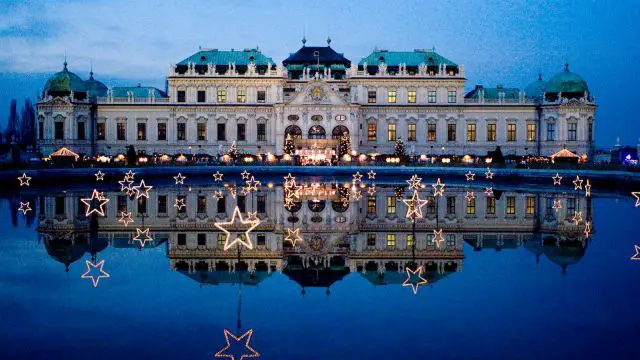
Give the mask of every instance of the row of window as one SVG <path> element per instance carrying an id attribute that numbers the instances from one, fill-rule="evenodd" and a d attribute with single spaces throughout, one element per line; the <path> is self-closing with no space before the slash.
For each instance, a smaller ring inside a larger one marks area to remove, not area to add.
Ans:
<path id="1" fill-rule="evenodd" d="M 236 91 L 236 103 L 246 103 L 247 99 L 246 90 L 239 87 Z M 217 103 L 227 103 L 227 89 L 218 89 L 216 92 L 216 99 Z M 206 90 L 198 90 L 197 93 L 196 99 L 198 103 L 206 103 Z M 177 103 L 186 103 L 186 90 L 177 90 Z M 257 90 L 257 103 L 265 103 L 266 99 L 266 91 L 262 90 Z"/>
<path id="2" fill-rule="evenodd" d="M 537 127 L 536 123 L 526 123 L 526 141 L 532 142 L 537 140 Z M 506 125 L 506 141 L 511 142 L 517 141 L 517 126 L 514 122 Z M 477 141 L 477 125 L 474 123 L 467 123 L 466 142 L 473 142 Z M 486 141 L 491 142 L 496 142 L 497 126 L 494 122 L 486 125 Z M 567 141 L 577 141 L 578 135 L 577 123 L 568 123 Z M 367 130 L 367 141 L 377 141 L 377 124 L 374 122 L 369 122 Z M 387 124 L 387 141 L 397 141 L 397 126 L 394 122 Z M 457 124 L 451 123 L 447 125 L 447 141 L 454 142 L 457 138 Z M 427 126 L 427 141 L 437 141 L 437 128 L 435 123 L 429 123 Z M 416 123 L 411 123 L 407 125 L 407 141 L 417 141 Z M 556 140 L 556 123 L 547 123 L 547 140 L 550 141 Z M 593 126 L 589 122 L 588 129 L 588 140 L 591 140 L 593 135 Z"/>
<path id="3" fill-rule="evenodd" d="M 397 198 L 394 196 L 387 196 L 386 201 L 386 207 L 387 215 L 395 215 L 397 210 Z M 506 215 L 516 215 L 516 200 L 515 196 L 506 196 L 506 206 L 505 211 Z M 456 215 L 456 196 L 451 196 L 446 198 L 447 205 L 446 210 L 446 215 Z M 535 215 L 536 204 L 534 196 L 527 196 L 525 214 L 528 215 Z M 377 215 L 377 205 L 375 196 L 369 196 L 367 199 L 367 214 L 372 215 Z M 495 215 L 496 209 L 496 199 L 493 197 L 487 197 L 486 206 L 486 215 Z M 476 211 L 476 202 L 474 197 L 466 200 L 466 215 L 475 215 Z M 436 215 L 436 201 L 430 201 L 427 205 L 427 215 Z"/>
<path id="4" fill-rule="evenodd" d="M 158 214 L 168 214 L 168 195 L 159 195 L 157 198 L 157 208 Z M 196 214 L 207 214 L 207 196 L 201 195 L 197 197 Z M 266 195 L 262 194 L 258 194 L 256 198 L 256 206 L 255 211 L 260 214 L 266 213 Z M 127 197 L 122 195 L 117 197 L 117 212 L 127 211 Z M 223 197 L 217 200 L 216 209 L 216 213 L 221 214 L 226 214 L 227 212 L 225 197 Z M 137 208 L 138 214 L 142 214 L 147 213 L 147 199 L 143 197 L 138 199 Z M 178 195 L 176 199 L 185 205 L 177 209 L 177 213 L 182 214 L 187 213 L 187 198 L 183 195 Z M 243 195 L 237 195 L 236 197 L 238 209 L 242 212 L 246 212 L 246 197 Z M 84 207 L 79 208 L 84 209 Z"/>
<path id="5" fill-rule="evenodd" d="M 396 234 L 386 234 L 386 248 L 394 248 L 397 246 L 396 241 Z M 377 243 L 377 235 L 374 233 L 368 233 L 367 236 L 367 247 L 376 247 Z M 445 238 L 445 247 L 453 247 L 456 245 L 456 241 L 455 234 L 447 234 Z M 407 248 L 413 247 L 415 244 L 415 238 L 413 234 L 406 234 L 406 244 Z M 429 234 L 429 232 L 426 236 L 426 243 L 428 247 L 435 247 L 434 234 Z"/>
<path id="6" fill-rule="evenodd" d="M 223 248 L 225 244 L 226 240 L 226 234 L 222 233 L 216 233 L 216 244 L 218 248 Z M 187 233 L 177 233 L 177 246 L 187 246 Z M 197 246 L 207 246 L 207 233 L 197 233 Z M 256 246 L 266 246 L 266 234 L 262 233 L 256 233 Z"/>
<path id="7" fill-rule="evenodd" d="M 397 90 L 387 90 L 387 102 L 392 104 L 397 103 Z M 407 94 L 407 102 L 411 104 L 417 103 L 417 92 L 414 90 L 409 90 Z M 427 91 L 427 103 L 433 104 L 437 103 L 437 91 Z M 369 104 L 377 103 L 377 99 L 378 95 L 376 90 L 369 90 L 367 96 Z M 457 91 L 448 91 L 447 96 L 447 103 L 457 103 Z"/>
<path id="8" fill-rule="evenodd" d="M 198 141 L 206 141 L 208 137 L 207 134 L 207 123 L 196 123 L 196 137 Z M 156 141 L 167 141 L 167 123 L 158 123 L 157 126 Z M 118 122 L 116 125 L 116 140 L 121 141 L 126 141 L 126 122 Z M 137 123 L 136 136 L 137 140 L 142 141 L 148 140 L 146 123 Z M 176 141 L 186 141 L 186 123 L 180 122 L 176 124 Z M 256 123 L 256 141 L 266 141 L 266 123 Z M 236 124 L 236 140 L 241 141 L 246 141 L 246 123 Z M 226 141 L 227 137 L 225 123 L 217 123 L 217 141 Z M 106 140 L 106 123 L 97 123 L 97 140 Z"/>

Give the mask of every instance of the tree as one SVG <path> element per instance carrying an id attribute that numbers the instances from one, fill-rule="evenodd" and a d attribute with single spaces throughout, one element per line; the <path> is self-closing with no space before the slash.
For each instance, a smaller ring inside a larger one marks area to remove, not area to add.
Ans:
<path id="1" fill-rule="evenodd" d="M 13 99 L 10 105 L 10 114 L 8 120 L 6 129 L 4 134 L 6 139 L 7 143 L 11 143 L 14 140 L 18 141 L 20 139 L 17 139 L 18 135 L 17 131 L 18 123 L 19 119 L 17 111 L 17 100 Z"/>
<path id="2" fill-rule="evenodd" d="M 401 138 L 397 138 L 394 149 L 395 151 L 395 155 L 398 156 L 404 156 L 406 155 L 406 151 L 404 143 L 402 139 Z"/>
<path id="3" fill-rule="evenodd" d="M 25 99 L 25 102 L 22 111 L 20 131 L 21 129 L 21 143 L 26 146 L 35 145 L 36 141 L 35 120 L 35 111 L 31 102 L 29 99 Z"/>
<path id="4" fill-rule="evenodd" d="M 231 157 L 231 159 L 235 161 L 237 159 L 238 155 L 238 153 L 236 143 L 234 140 L 231 145 L 227 154 Z"/>
<path id="5" fill-rule="evenodd" d="M 294 141 L 290 134 L 287 134 L 287 136 L 285 139 L 284 146 L 284 150 L 283 148 L 284 153 L 291 155 L 294 155 L 295 151 L 295 148 Z"/>
<path id="6" fill-rule="evenodd" d="M 130 145 L 127 150 L 127 161 L 129 166 L 136 166 L 137 162 L 137 154 L 133 145 Z"/>
<path id="7" fill-rule="evenodd" d="M 492 163 L 502 164 L 505 162 L 505 158 L 501 150 L 501 146 L 497 146 L 495 151 L 489 153 L 489 157 L 490 155 L 492 158 Z"/>
<path id="8" fill-rule="evenodd" d="M 343 133 L 343 134 L 340 139 L 340 143 L 338 149 L 338 156 L 341 157 L 351 152 L 351 143 L 349 135 L 347 133 Z"/>

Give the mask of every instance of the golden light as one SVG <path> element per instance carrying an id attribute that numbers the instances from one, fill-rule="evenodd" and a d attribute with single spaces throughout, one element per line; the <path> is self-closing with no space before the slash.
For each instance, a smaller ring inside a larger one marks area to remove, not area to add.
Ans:
<path id="1" fill-rule="evenodd" d="M 489 157 L 485 159 L 485 163 L 489 164 L 492 163 L 492 158 L 489 158 Z"/>
<path id="2" fill-rule="evenodd" d="M 275 186 L 274 185 L 273 182 L 269 182 L 267 185 L 268 188 L 271 189 Z"/>
<path id="3" fill-rule="evenodd" d="M 288 161 L 292 160 L 291 159 L 291 155 L 287 154 L 284 154 L 283 156 L 283 160 Z"/>
<path id="4" fill-rule="evenodd" d="M 226 154 L 222 156 L 222 161 L 225 162 L 229 162 L 231 161 L 231 157 L 227 154 Z"/>
<path id="5" fill-rule="evenodd" d="M 249 156 L 244 157 L 244 162 L 253 162 L 253 158 Z"/>
<path id="6" fill-rule="evenodd" d="M 146 156 L 142 156 L 138 158 L 138 162 L 142 164 L 144 164 L 148 162 L 148 158 Z"/>
<path id="7" fill-rule="evenodd" d="M 169 155 L 165 154 L 161 155 L 159 159 L 160 161 L 161 162 L 166 163 L 170 161 L 170 159 Z"/>
<path id="8" fill-rule="evenodd" d="M 109 157 L 102 155 L 96 159 L 97 162 L 102 163 L 109 163 L 111 161 Z"/>
<path id="9" fill-rule="evenodd" d="M 358 160 L 362 162 L 366 161 L 367 156 L 364 154 L 360 154 L 358 158 L 360 159 Z"/>
<path id="10" fill-rule="evenodd" d="M 182 154 L 178 156 L 175 161 L 178 162 L 179 162 L 183 163 L 187 161 L 187 159 L 185 155 Z"/>
<path id="11" fill-rule="evenodd" d="M 271 153 L 267 153 L 267 161 L 271 162 L 275 161 L 276 157 L 272 154 Z"/>
<path id="12" fill-rule="evenodd" d="M 349 154 L 345 154 L 343 157 L 343 160 L 349 162 L 353 159 L 352 158 Z"/>
<path id="13" fill-rule="evenodd" d="M 447 164 L 451 162 L 451 159 L 449 158 L 443 158 L 442 161 L 442 163 L 446 163 Z"/>
<path id="14" fill-rule="evenodd" d="M 462 162 L 465 163 L 473 163 L 473 158 L 469 155 L 465 155 L 464 157 L 463 155 Z"/>

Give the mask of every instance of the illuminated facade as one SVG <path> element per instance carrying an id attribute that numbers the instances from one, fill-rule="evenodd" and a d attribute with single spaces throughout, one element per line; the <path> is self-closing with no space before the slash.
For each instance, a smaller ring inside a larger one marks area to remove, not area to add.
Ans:
<path id="1" fill-rule="evenodd" d="M 478 86 L 466 93 L 465 68 L 431 50 L 399 51 L 376 50 L 355 64 L 331 48 L 329 39 L 326 47 L 303 46 L 279 65 L 256 49 L 234 50 L 201 50 L 169 68 L 166 92 L 152 87 L 108 87 L 93 78 L 84 81 L 66 68 L 50 78 L 37 105 L 39 148 L 46 155 L 64 145 L 78 153 L 114 155 L 125 152 L 128 144 L 148 154 L 220 154 L 235 141 L 242 153 L 282 153 L 287 135 L 295 139 L 298 153 L 308 155 L 315 153 L 333 155 L 342 135 L 349 135 L 353 151 L 369 153 L 392 153 L 396 139 L 403 138 L 410 153 L 435 155 L 448 154 L 485 155 L 500 145 L 505 155 L 550 155 L 565 147 L 579 154 L 591 154 L 594 144 L 595 102 L 585 81 L 567 67 L 548 81 L 535 81 L 523 89 L 498 86 L 494 88 Z"/>

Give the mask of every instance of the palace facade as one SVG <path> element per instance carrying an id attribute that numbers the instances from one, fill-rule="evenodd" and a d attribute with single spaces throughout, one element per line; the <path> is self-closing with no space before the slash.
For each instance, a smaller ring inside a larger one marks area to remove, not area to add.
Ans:
<path id="1" fill-rule="evenodd" d="M 63 70 L 48 79 L 37 105 L 39 150 L 47 155 L 64 145 L 77 153 L 114 155 L 125 152 L 128 145 L 148 154 L 219 154 L 235 142 L 241 153 L 263 153 L 282 154 L 286 138 L 293 138 L 297 154 L 319 153 L 333 156 L 344 134 L 349 137 L 352 150 L 361 153 L 393 153 L 395 141 L 401 137 L 410 153 L 432 155 L 453 154 L 485 155 L 499 146 L 505 155 L 551 155 L 564 147 L 578 154 L 591 154 L 594 146 L 594 124 L 596 104 L 585 80 L 567 67 L 545 82 L 541 77 L 524 88 L 477 86 L 467 93 L 464 67 L 431 50 L 398 51 L 376 50 L 355 64 L 333 49 L 329 38 L 325 47 L 306 46 L 306 40 L 300 49 L 278 64 L 257 49 L 231 50 L 204 49 L 169 67 L 165 90 L 143 86 L 109 88 L 91 75 L 86 81 L 69 70 L 65 61 Z"/>

